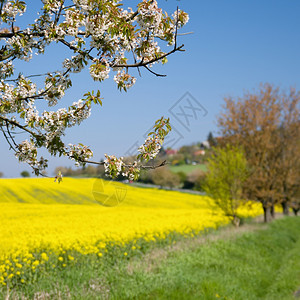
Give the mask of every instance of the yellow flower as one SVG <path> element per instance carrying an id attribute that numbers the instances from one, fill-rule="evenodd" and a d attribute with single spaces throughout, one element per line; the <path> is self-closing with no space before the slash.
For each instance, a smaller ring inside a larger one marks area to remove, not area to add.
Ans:
<path id="1" fill-rule="evenodd" d="M 47 254 L 43 252 L 41 255 L 42 260 L 47 261 L 49 260 L 49 258 Z"/>
<path id="2" fill-rule="evenodd" d="M 37 260 L 36 260 L 32 263 L 33 266 L 37 266 L 41 263 Z"/>
<path id="3" fill-rule="evenodd" d="M 209 197 L 151 188 L 147 189 L 132 187 L 118 182 L 105 186 L 105 193 L 113 196 L 117 189 L 127 191 L 126 201 L 121 206 L 108 211 L 105 207 L 91 203 L 90 198 L 91 189 L 95 187 L 95 179 L 78 179 L 66 178 L 62 187 L 58 190 L 50 179 L 10 179 L 0 180 L 0 226 L 1 230 L 0 239 L 0 276 L 7 277 L 12 267 L 18 270 L 31 269 L 35 271 L 37 266 L 49 260 L 50 253 L 58 253 L 58 262 L 63 263 L 75 259 L 71 254 L 64 258 L 67 253 L 96 254 L 100 257 L 109 251 L 107 246 L 111 243 L 121 246 L 131 245 L 131 250 L 141 249 L 139 245 L 135 244 L 137 240 L 142 239 L 154 242 L 161 238 L 165 238 L 173 232 L 187 236 L 198 234 L 206 228 L 214 228 L 231 222 L 220 210 L 214 210 L 214 214 L 211 213 L 211 205 L 212 201 Z M 244 217 L 255 216 L 262 214 L 262 209 L 259 204 L 253 204 L 252 208 L 241 207 L 239 214 Z M 67 203 L 75 203 L 80 205 L 58 203 L 63 197 Z M 35 258 L 40 252 L 39 261 Z M 19 199 L 28 203 L 20 203 Z M 39 189 L 46 192 L 38 193 Z M 122 256 L 128 256 L 127 251 Z"/>

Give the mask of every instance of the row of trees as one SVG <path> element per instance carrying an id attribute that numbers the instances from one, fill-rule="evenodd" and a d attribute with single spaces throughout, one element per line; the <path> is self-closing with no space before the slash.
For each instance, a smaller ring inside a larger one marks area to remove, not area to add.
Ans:
<path id="1" fill-rule="evenodd" d="M 195 170 L 188 174 L 182 171 L 178 172 L 172 172 L 168 167 L 164 167 L 153 170 L 145 172 L 141 172 L 141 174 L 138 181 L 148 184 L 153 184 L 158 185 L 161 187 L 166 187 L 171 189 L 175 188 L 190 189 L 199 191 L 203 191 L 203 182 L 205 177 L 205 173 L 201 170 Z"/>
<path id="2" fill-rule="evenodd" d="M 292 89 L 287 93 L 280 92 L 278 88 L 267 84 L 260 87 L 259 93 L 247 94 L 242 98 L 235 99 L 231 98 L 226 98 L 223 112 L 219 118 L 218 122 L 222 137 L 221 144 L 223 148 L 215 150 L 215 155 L 209 160 L 206 190 L 215 200 L 218 205 L 237 222 L 236 217 L 236 208 L 241 199 L 248 199 L 260 202 L 263 206 L 265 223 L 269 221 L 274 217 L 274 207 L 277 203 L 282 205 L 284 213 L 287 215 L 291 206 L 296 214 L 300 206 L 300 110 L 300 93 Z"/>

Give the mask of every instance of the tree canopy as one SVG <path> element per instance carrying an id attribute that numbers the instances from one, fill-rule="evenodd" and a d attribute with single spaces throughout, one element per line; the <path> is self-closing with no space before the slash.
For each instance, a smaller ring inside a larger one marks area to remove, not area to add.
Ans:
<path id="1" fill-rule="evenodd" d="M 204 182 L 204 190 L 213 200 L 216 206 L 222 209 L 225 215 L 229 217 L 235 226 L 239 226 L 240 220 L 237 210 L 242 203 L 243 193 L 243 188 L 246 180 L 249 174 L 247 162 L 245 155 L 242 149 L 227 145 L 223 148 L 214 148 L 212 156 L 208 159 L 207 172 Z"/>
<path id="2" fill-rule="evenodd" d="M 300 158 L 299 154 L 300 150 L 300 93 L 291 87 L 289 93 L 283 92 L 269 84 L 266 84 L 261 86 L 258 92 L 248 93 L 238 99 L 234 99 L 230 97 L 225 99 L 224 109 L 218 121 L 221 132 L 223 136 L 223 142 L 228 142 L 234 145 L 238 145 L 243 147 L 251 172 L 247 180 L 245 187 L 245 196 L 250 199 L 260 201 L 264 207 L 266 221 L 271 220 L 271 215 L 274 211 L 274 205 L 279 203 L 286 204 L 292 204 L 299 205 L 299 199 L 297 195 L 299 190 Z"/>
<path id="3" fill-rule="evenodd" d="M 56 105 L 61 102 L 66 92 L 72 85 L 72 74 L 80 72 L 87 66 L 92 80 L 101 82 L 107 79 L 113 71 L 117 89 L 127 91 L 137 80 L 131 73 L 132 69 L 145 69 L 157 76 L 164 76 L 153 71 L 152 67 L 158 63 L 166 64 L 168 56 L 178 51 L 183 51 L 183 45 L 178 45 L 177 40 L 178 31 L 189 19 L 188 15 L 178 8 L 171 16 L 161 10 L 155 0 L 142 0 L 135 9 L 124 9 L 120 0 L 56 0 L 42 0 L 40 9 L 34 22 L 23 28 L 18 23 L 26 14 L 26 1 L 14 0 L 10 1 L 2 0 L 0 4 L 0 68 L 0 128 L 9 146 L 14 152 L 19 161 L 28 163 L 37 176 L 48 167 L 48 160 L 39 154 L 41 148 L 46 148 L 50 155 L 66 156 L 82 167 L 87 163 L 100 164 L 90 160 L 94 153 L 88 146 L 81 144 L 65 144 L 63 138 L 66 128 L 78 125 L 90 116 L 92 105 L 103 105 L 100 91 L 87 91 L 79 100 L 64 108 L 55 109 Z M 138 149 L 140 153 L 133 164 L 126 165 L 121 158 L 107 155 L 103 163 L 108 176 L 115 177 L 121 173 L 131 179 L 137 178 L 143 160 L 147 161 L 154 158 L 160 149 L 165 137 L 171 129 L 168 119 L 162 118 L 156 121 L 154 128 L 143 145 Z M 33 54 L 42 55 L 53 42 L 69 50 L 70 55 L 64 59 L 60 70 L 50 70 L 45 74 L 30 73 L 30 64 Z M 19 72 L 15 66 L 18 60 L 29 62 L 26 72 Z M 16 138 L 16 131 L 25 133 L 27 137 L 24 141 Z M 172 47 L 169 51 L 163 51 L 161 47 L 163 43 Z M 46 104 L 48 108 L 41 114 L 37 108 Z"/>

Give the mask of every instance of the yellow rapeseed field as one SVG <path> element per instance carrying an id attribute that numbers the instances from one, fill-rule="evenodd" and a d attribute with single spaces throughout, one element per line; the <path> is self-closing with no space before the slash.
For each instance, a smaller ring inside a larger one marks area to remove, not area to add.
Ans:
<path id="1" fill-rule="evenodd" d="M 19 276 L 21 282 L 25 282 L 26 278 L 22 278 L 25 268 L 30 268 L 34 271 L 39 266 L 46 263 L 51 255 L 57 255 L 58 263 L 62 263 L 66 260 L 71 261 L 75 259 L 71 255 L 64 257 L 60 255 L 74 251 L 84 254 L 94 253 L 100 257 L 106 250 L 106 243 L 113 242 L 124 245 L 128 242 L 142 238 L 148 241 L 166 237 L 170 233 L 175 232 L 186 235 L 196 233 L 206 228 L 215 228 L 230 221 L 219 211 L 211 208 L 211 201 L 208 197 L 158 189 L 138 188 L 118 183 L 111 184 L 95 179 L 75 179 L 65 178 L 62 183 L 56 184 L 50 179 L 0 179 L 0 283 L 5 284 L 10 278 Z M 96 193 L 104 192 L 108 195 L 121 192 L 126 196 L 121 205 L 113 207 L 107 207 L 97 204 L 97 197 L 92 197 L 99 182 L 103 183 L 105 191 L 100 191 L 96 189 Z M 255 216 L 262 213 L 261 207 L 256 205 L 251 208 L 245 207 L 240 212 L 245 216 Z"/>

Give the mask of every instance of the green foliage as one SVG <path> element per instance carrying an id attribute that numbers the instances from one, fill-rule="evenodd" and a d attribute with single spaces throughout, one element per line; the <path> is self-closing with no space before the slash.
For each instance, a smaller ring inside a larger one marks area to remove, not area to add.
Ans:
<path id="1" fill-rule="evenodd" d="M 94 92 L 95 91 L 85 93 L 84 96 L 86 97 L 85 102 L 86 100 L 87 105 L 91 105 L 92 101 L 95 104 L 100 104 L 102 107 L 102 99 L 104 98 L 100 98 L 100 92 L 99 89 L 95 95 Z"/>
<path id="2" fill-rule="evenodd" d="M 205 172 L 201 172 L 196 179 L 194 185 L 194 190 L 203 191 L 204 191 L 204 187 L 206 178 L 206 174 Z"/>
<path id="3" fill-rule="evenodd" d="M 162 187 L 166 187 L 173 188 L 179 187 L 180 183 L 180 178 L 178 174 L 175 174 L 171 172 L 168 168 L 164 167 L 163 167 L 151 171 L 151 176 L 150 174 L 153 183 Z"/>
<path id="4" fill-rule="evenodd" d="M 204 191 L 213 199 L 215 204 L 223 210 L 226 215 L 232 218 L 232 222 L 237 226 L 239 225 L 239 219 L 237 213 L 237 208 L 240 206 L 242 198 L 242 193 L 243 185 L 248 176 L 248 170 L 247 161 L 242 150 L 236 147 L 231 147 L 228 145 L 224 148 L 215 148 L 211 158 L 208 160 L 208 164 L 207 166 L 208 170 L 205 181 L 203 185 Z"/>
<path id="5" fill-rule="evenodd" d="M 23 171 L 19 174 L 23 177 L 26 178 L 26 177 L 30 177 L 30 173 L 27 171 Z"/>
<path id="6" fill-rule="evenodd" d="M 181 183 L 184 183 L 187 179 L 187 174 L 185 172 L 181 171 L 177 172 L 177 174 L 179 177 Z"/>

